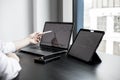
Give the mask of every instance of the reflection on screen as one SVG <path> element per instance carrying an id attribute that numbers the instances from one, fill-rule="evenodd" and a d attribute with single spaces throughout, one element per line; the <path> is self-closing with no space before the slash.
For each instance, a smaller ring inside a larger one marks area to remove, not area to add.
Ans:
<path id="1" fill-rule="evenodd" d="M 51 41 L 52 46 L 59 46 L 60 44 L 58 42 L 55 31 L 54 33 L 54 37 Z"/>
<path id="2" fill-rule="evenodd" d="M 45 24 L 44 31 L 49 31 L 50 30 L 53 32 L 43 35 L 43 36 L 40 44 L 45 45 L 52 46 L 56 47 L 67 48 L 69 43 L 71 33 L 72 25 L 71 23 L 52 23 L 54 22 L 51 23 L 49 22 Z"/>

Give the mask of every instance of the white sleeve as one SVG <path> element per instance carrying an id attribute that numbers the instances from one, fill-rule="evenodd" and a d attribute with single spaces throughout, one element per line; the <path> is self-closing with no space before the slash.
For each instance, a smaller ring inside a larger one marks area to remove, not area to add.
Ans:
<path id="1" fill-rule="evenodd" d="M 2 51 L 4 53 L 15 52 L 16 50 L 16 48 L 13 42 L 4 42 L 0 41 L 0 51 Z"/>
<path id="2" fill-rule="evenodd" d="M 10 80 L 16 77 L 21 69 L 21 67 L 18 61 L 12 58 L 7 57 L 6 55 L 0 52 L 0 77 L 6 78 L 4 79 L 6 80 Z"/>

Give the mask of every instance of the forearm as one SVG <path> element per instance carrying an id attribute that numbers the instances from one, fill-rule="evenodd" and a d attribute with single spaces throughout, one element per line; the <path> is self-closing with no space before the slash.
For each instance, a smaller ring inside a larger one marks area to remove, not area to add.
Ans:
<path id="1" fill-rule="evenodd" d="M 12 42 L 15 44 L 16 50 L 18 50 L 30 44 L 30 39 L 28 38 L 24 38 L 24 39 Z"/>
<path id="2" fill-rule="evenodd" d="M 19 63 L 20 60 L 18 56 L 14 53 L 10 53 L 6 54 L 6 56 L 17 60 Z"/>

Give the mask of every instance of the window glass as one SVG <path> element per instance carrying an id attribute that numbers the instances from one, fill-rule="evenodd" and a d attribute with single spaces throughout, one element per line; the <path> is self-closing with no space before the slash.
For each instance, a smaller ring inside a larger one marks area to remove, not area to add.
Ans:
<path id="1" fill-rule="evenodd" d="M 97 50 L 97 52 L 106 53 L 111 54 L 120 55 L 120 0 L 84 0 L 84 28 L 94 29 L 105 31 L 105 34 L 102 41 L 99 46 Z"/>

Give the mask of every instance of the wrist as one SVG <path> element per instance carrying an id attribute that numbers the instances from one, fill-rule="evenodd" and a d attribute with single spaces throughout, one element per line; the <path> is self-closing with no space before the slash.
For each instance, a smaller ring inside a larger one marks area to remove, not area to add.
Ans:
<path id="1" fill-rule="evenodd" d="M 10 53 L 6 55 L 6 56 L 14 59 L 18 61 L 19 63 L 20 60 L 18 56 L 14 53 Z"/>

